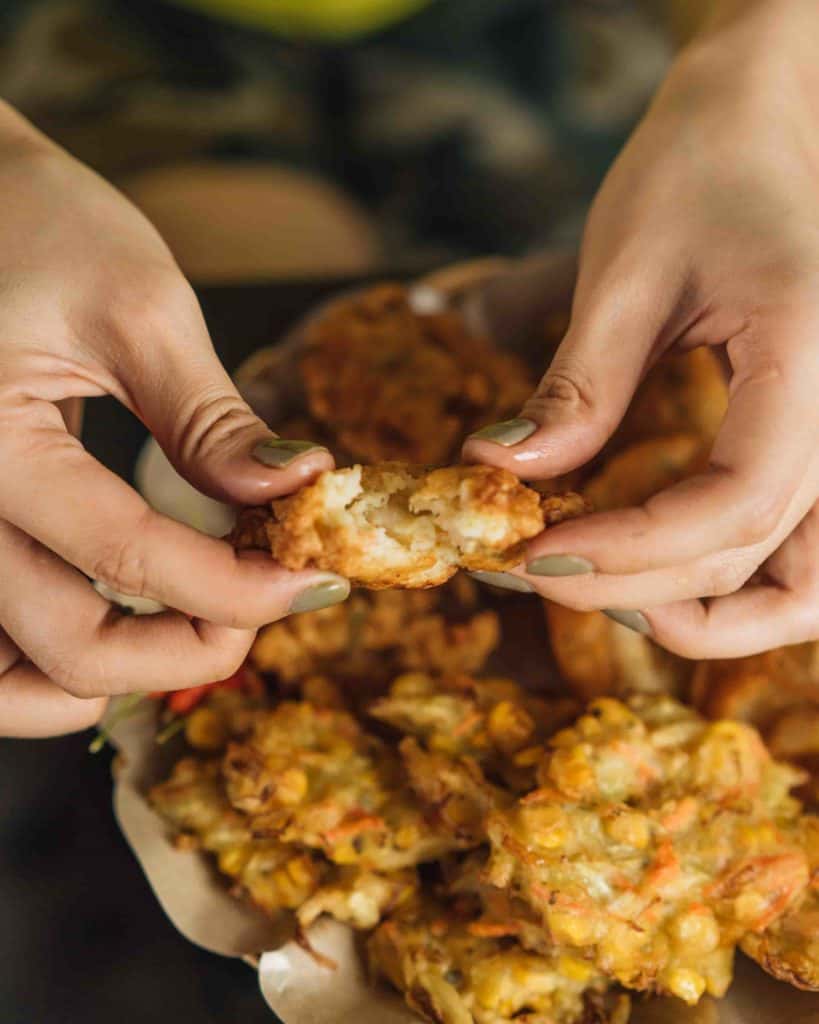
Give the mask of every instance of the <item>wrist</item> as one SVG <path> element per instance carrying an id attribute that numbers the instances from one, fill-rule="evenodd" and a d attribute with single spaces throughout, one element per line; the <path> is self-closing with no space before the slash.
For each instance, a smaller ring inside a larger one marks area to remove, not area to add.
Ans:
<path id="1" fill-rule="evenodd" d="M 742 68 L 788 68 L 805 77 L 819 76 L 819 4 L 814 0 L 716 0 L 709 17 L 699 32 L 680 54 L 677 62 L 688 65 L 698 65 L 703 69 L 722 67 L 737 71 Z"/>
<path id="2" fill-rule="evenodd" d="M 735 109 L 778 109 L 787 120 L 804 122 L 806 127 L 815 132 L 817 117 L 816 96 L 819 91 L 819 4 L 814 0 L 719 0 L 712 12 L 712 17 L 697 36 L 680 52 L 669 73 L 665 87 L 682 94 L 704 107 L 733 98 Z"/>

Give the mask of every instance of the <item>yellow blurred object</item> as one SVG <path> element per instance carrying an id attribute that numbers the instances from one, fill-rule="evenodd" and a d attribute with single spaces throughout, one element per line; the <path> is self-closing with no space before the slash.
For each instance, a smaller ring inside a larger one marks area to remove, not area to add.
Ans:
<path id="1" fill-rule="evenodd" d="M 341 40 L 375 31 L 402 19 L 429 4 L 432 0 L 173 0 L 179 4 L 209 14 L 289 36 L 305 36 Z"/>

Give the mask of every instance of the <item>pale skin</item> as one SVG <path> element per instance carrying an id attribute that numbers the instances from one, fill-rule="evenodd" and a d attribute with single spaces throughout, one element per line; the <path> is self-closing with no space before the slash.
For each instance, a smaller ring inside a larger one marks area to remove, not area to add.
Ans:
<path id="1" fill-rule="evenodd" d="M 702 345 L 720 347 L 730 368 L 730 405 L 706 471 L 653 497 L 641 507 L 596 515 L 558 526 L 535 540 L 517 574 L 542 595 L 577 609 L 638 610 L 628 620 L 671 650 L 693 658 L 733 657 L 819 637 L 819 8 L 811 0 L 734 0 L 720 4 L 713 20 L 675 63 L 648 112 L 609 173 L 595 201 L 586 226 L 570 327 L 538 390 L 520 415 L 537 425 L 530 437 L 511 445 L 469 439 L 464 456 L 508 468 L 526 479 L 548 478 L 583 464 L 601 448 L 618 424 L 642 375 L 664 352 Z M 577 575 L 554 577 L 529 572 L 536 557 L 570 555 Z"/>
<path id="2" fill-rule="evenodd" d="M 509 447 L 483 440 L 467 441 L 464 457 L 507 467 L 526 479 L 547 478 L 586 462 L 613 432 L 644 370 L 669 348 L 706 344 L 724 347 L 733 369 L 731 408 L 705 474 L 654 497 L 645 506 L 561 525 L 534 541 L 527 558 L 569 554 L 592 565 L 594 571 L 561 579 L 517 571 L 534 590 L 575 608 L 639 609 L 660 644 L 692 657 L 731 656 L 819 636 L 819 80 L 819 8 L 813 0 L 722 2 L 718 17 L 677 61 L 648 114 L 608 176 L 588 219 L 571 327 L 537 393 L 521 413 L 535 425 L 532 436 Z M 0 631 L 0 734 L 42 736 L 83 728 L 96 721 L 111 693 L 179 688 L 228 676 L 244 658 L 256 627 L 286 615 L 311 588 L 329 586 L 335 601 L 345 596 L 344 583 L 320 573 L 286 573 L 265 557 L 237 557 L 229 547 L 153 513 L 136 493 L 93 460 L 70 430 L 66 402 L 110 393 L 144 421 L 181 473 L 207 494 L 239 504 L 260 504 L 292 490 L 333 464 L 324 449 L 306 450 L 279 468 L 260 464 L 251 454 L 271 433 L 242 402 L 215 356 L 197 302 L 158 235 L 121 195 L 46 140 L 7 107 L 0 106 Z M 121 616 L 91 588 L 87 576 L 181 610 L 139 619 Z M 761 567 L 763 584 L 747 584 Z"/>
<path id="3" fill-rule="evenodd" d="M 347 582 L 320 572 L 287 573 L 265 556 L 237 556 L 229 546 L 154 513 L 130 487 L 94 460 L 68 428 L 77 400 L 110 393 L 145 422 L 180 472 L 209 495 L 238 504 L 263 504 L 333 466 L 328 451 L 313 447 L 279 468 L 261 464 L 251 453 L 272 434 L 240 398 L 214 352 L 196 299 L 155 230 L 119 193 L 46 140 L 7 107 L 0 108 L 0 466 L 0 734 L 45 736 L 86 727 L 100 717 L 107 695 L 128 691 L 173 689 L 228 677 L 244 659 L 257 627 L 284 616 L 307 593 L 342 600 L 348 591 Z M 97 578 L 120 592 L 151 597 L 177 610 L 140 618 L 124 616 L 94 591 L 86 577 Z"/>

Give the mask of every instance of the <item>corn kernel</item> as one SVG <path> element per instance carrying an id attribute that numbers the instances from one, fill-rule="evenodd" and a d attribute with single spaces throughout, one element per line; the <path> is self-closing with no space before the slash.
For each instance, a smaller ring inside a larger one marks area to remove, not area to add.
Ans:
<path id="1" fill-rule="evenodd" d="M 310 886 L 313 881 L 313 873 L 311 864 L 303 858 L 294 858 L 287 863 L 286 868 L 289 875 L 295 884 L 302 886 Z"/>
<path id="2" fill-rule="evenodd" d="M 650 829 L 648 821 L 644 815 L 637 812 L 625 811 L 607 820 L 605 824 L 605 832 L 616 842 L 639 849 L 643 849 L 648 845 L 650 837 Z"/>
<path id="3" fill-rule="evenodd" d="M 685 949 L 686 953 L 698 955 L 710 953 L 720 944 L 720 931 L 719 926 L 712 912 L 706 906 L 688 911 L 677 916 L 672 923 L 671 930 L 673 936 L 679 946 Z"/>
<path id="4" fill-rule="evenodd" d="M 690 969 L 676 968 L 670 972 L 667 982 L 667 986 L 670 992 L 688 1004 L 693 1005 L 697 1003 L 705 990 L 705 979 L 697 972 Z"/>
<path id="5" fill-rule="evenodd" d="M 507 700 L 501 700 L 493 707 L 488 716 L 487 726 L 490 737 L 496 746 L 503 751 L 508 752 L 518 749 L 525 744 L 534 731 L 535 724 L 532 718 L 524 708 Z"/>
<path id="6" fill-rule="evenodd" d="M 425 694 L 429 692 L 431 687 L 431 681 L 428 675 L 420 672 L 408 672 L 397 677 L 393 682 L 390 688 L 390 695 L 394 697 L 412 697 Z"/>
<path id="7" fill-rule="evenodd" d="M 549 774 L 559 787 L 569 793 L 575 792 L 584 793 L 596 791 L 596 778 L 587 758 L 584 748 L 580 744 L 572 747 L 565 747 L 554 752 L 549 767 Z"/>
<path id="8" fill-rule="evenodd" d="M 399 849 L 405 850 L 410 848 L 419 840 L 419 831 L 417 827 L 411 824 L 407 824 L 398 828 L 394 834 L 394 845 Z"/>
<path id="9" fill-rule="evenodd" d="M 188 717 L 185 724 L 185 735 L 188 743 L 196 749 L 209 750 L 220 750 L 228 740 L 228 733 L 225 721 L 216 711 L 208 707 L 201 707 L 194 710 Z"/>
<path id="10" fill-rule="evenodd" d="M 281 803 L 292 806 L 299 803 L 307 793 L 308 787 L 308 779 L 306 773 L 300 768 L 289 768 L 282 772 L 277 781 L 276 790 L 276 797 Z"/>
<path id="11" fill-rule="evenodd" d="M 751 890 L 745 890 L 733 901 L 734 907 L 734 912 L 739 921 L 748 922 L 755 922 L 767 909 L 767 897 L 762 893 Z"/>
<path id="12" fill-rule="evenodd" d="M 345 843 L 334 848 L 330 856 L 333 861 L 340 865 L 347 865 L 357 863 L 359 858 L 358 854 L 351 843 Z"/>
<path id="13" fill-rule="evenodd" d="M 246 865 L 249 858 L 247 853 L 243 847 L 229 847 L 218 854 L 218 864 L 219 868 L 223 873 L 236 878 L 242 871 Z"/>
<path id="14" fill-rule="evenodd" d="M 527 831 L 531 830 L 532 842 L 542 849 L 551 850 L 564 846 L 570 834 L 570 829 L 566 816 L 560 807 L 554 806 L 536 807 L 526 814 Z"/>
<path id="15" fill-rule="evenodd" d="M 588 962 L 566 955 L 561 955 L 558 961 L 558 970 L 560 974 L 570 980 L 582 983 L 588 982 L 594 974 L 594 969 Z"/>
<path id="16" fill-rule="evenodd" d="M 548 907 L 547 912 L 548 926 L 556 943 L 564 942 L 570 945 L 577 946 L 588 945 L 593 939 L 593 927 L 590 921 L 576 912 L 568 912 Z"/>
<path id="17" fill-rule="evenodd" d="M 538 764 L 542 759 L 545 752 L 543 746 L 534 746 L 525 748 L 514 755 L 513 761 L 516 766 L 521 767 L 531 767 Z"/>

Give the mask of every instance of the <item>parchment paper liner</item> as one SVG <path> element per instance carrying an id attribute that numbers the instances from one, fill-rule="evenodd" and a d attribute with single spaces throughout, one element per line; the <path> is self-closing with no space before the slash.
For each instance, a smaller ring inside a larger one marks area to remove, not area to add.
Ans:
<path id="1" fill-rule="evenodd" d="M 367 980 L 355 937 L 348 927 L 322 919 L 309 933 L 312 944 L 339 964 L 335 972 L 322 967 L 294 942 L 288 921 L 274 922 L 230 896 L 206 857 L 173 849 L 162 821 L 150 809 L 144 795 L 148 787 L 166 773 L 174 752 L 154 743 L 154 706 L 142 705 L 141 710 L 116 726 L 114 738 L 119 751 L 115 770 L 114 809 L 118 822 L 159 902 L 174 925 L 188 940 L 216 954 L 243 958 L 258 969 L 260 988 L 269 1006 L 287 1024 L 414 1024 L 418 1019 L 395 993 L 383 986 L 373 987 Z M 476 329 L 486 331 L 539 364 L 544 359 L 541 326 L 549 312 L 566 308 L 574 278 L 574 258 L 562 252 L 511 266 L 495 259 L 448 269 L 418 283 L 413 294 L 420 305 L 456 302 Z M 776 982 L 740 956 L 734 985 L 724 1001 L 704 1000 L 693 1010 L 674 1000 L 636 998 L 633 1024 L 819 1024 L 819 995 L 803 993 Z M 294 366 L 305 320 L 276 346 L 256 353 L 236 373 L 237 384 L 248 401 L 271 426 L 304 407 Z M 147 499 L 165 513 L 218 536 L 230 521 L 230 510 L 197 494 L 179 479 L 153 443 L 148 443 L 137 465 L 137 482 Z"/>

